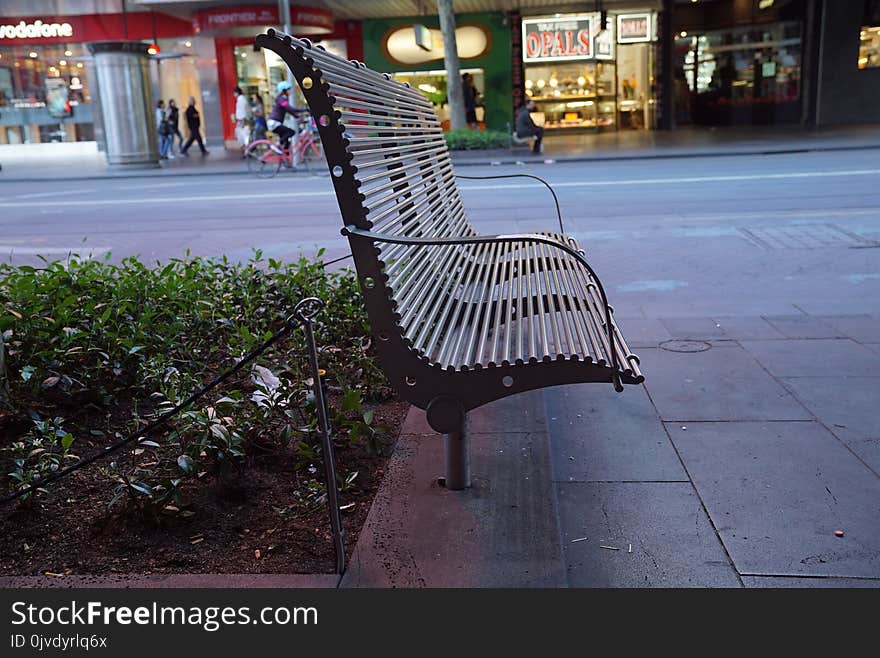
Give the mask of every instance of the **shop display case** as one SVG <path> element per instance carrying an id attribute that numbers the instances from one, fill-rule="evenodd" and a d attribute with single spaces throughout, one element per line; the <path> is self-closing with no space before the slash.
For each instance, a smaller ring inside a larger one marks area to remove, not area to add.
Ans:
<path id="1" fill-rule="evenodd" d="M 612 129 L 616 126 L 615 95 L 615 67 L 612 62 L 584 62 L 526 66 L 526 95 L 535 102 L 537 111 L 542 113 L 545 119 L 544 126 L 547 130 L 560 129 L 584 129 L 589 130 Z"/>

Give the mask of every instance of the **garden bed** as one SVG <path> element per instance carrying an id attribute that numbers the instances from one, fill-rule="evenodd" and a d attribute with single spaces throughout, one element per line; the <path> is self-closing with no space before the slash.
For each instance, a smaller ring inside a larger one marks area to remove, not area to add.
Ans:
<path id="1" fill-rule="evenodd" d="M 40 268 L 0 267 L 0 325 L 7 352 L 10 403 L 0 409 L 0 497 L 26 490 L 29 496 L 0 508 L 0 575 L 240 573 L 332 573 L 335 563 L 323 481 L 323 463 L 301 332 L 296 331 L 232 379 L 152 434 L 36 492 L 26 487 L 133 434 L 248 353 L 281 327 L 298 299 L 314 295 L 327 302 L 315 330 L 328 387 L 346 544 L 350 554 L 383 476 L 386 461 L 408 406 L 394 399 L 371 355 L 368 326 L 354 277 L 349 272 L 327 273 L 317 262 L 263 262 L 258 252 L 252 261 L 238 265 L 221 260 L 191 259 L 148 268 L 132 259 L 120 263 L 73 260 Z"/>

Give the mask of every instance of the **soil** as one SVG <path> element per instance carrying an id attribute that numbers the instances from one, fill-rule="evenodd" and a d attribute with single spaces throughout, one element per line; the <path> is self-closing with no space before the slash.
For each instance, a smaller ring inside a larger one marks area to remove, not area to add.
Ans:
<path id="1" fill-rule="evenodd" d="M 152 520 L 127 510 L 123 504 L 108 509 L 113 484 L 100 472 L 101 462 L 82 469 L 50 486 L 47 493 L 0 508 L 0 575 L 69 575 L 222 573 L 318 574 L 334 572 L 335 558 L 326 505 L 307 507 L 298 495 L 304 487 L 293 467 L 293 449 L 278 448 L 249 456 L 244 476 L 233 484 L 220 485 L 208 477 L 187 488 L 194 516 L 165 516 Z M 340 493 L 346 549 L 349 558 L 384 474 L 387 457 L 371 454 L 363 445 L 336 448 L 336 471 L 343 476 L 358 471 L 352 485 Z M 394 440 L 398 434 L 409 405 L 392 400 L 374 408 L 376 424 L 388 428 Z M 12 428 L 0 425 L 0 443 L 6 444 Z M 323 481 L 322 472 L 312 476 Z"/>

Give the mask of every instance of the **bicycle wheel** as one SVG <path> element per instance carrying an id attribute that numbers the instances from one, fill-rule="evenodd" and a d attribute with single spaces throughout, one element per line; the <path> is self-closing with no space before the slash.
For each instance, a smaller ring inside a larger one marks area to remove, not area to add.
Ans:
<path id="1" fill-rule="evenodd" d="M 301 155 L 301 158 L 307 170 L 311 172 L 322 172 L 321 164 L 323 163 L 324 157 L 321 141 L 315 137 L 313 133 L 309 133 L 308 137 L 304 139 Z"/>
<path id="2" fill-rule="evenodd" d="M 249 171 L 260 178 L 269 178 L 275 176 L 280 169 L 283 156 L 276 146 L 267 141 L 260 140 L 251 144 L 248 148 L 245 153 L 247 159 Z"/>

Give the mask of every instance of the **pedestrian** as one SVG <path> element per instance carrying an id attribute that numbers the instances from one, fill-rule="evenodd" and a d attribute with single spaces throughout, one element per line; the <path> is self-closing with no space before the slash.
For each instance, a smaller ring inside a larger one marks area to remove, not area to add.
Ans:
<path id="1" fill-rule="evenodd" d="M 174 99 L 168 99 L 167 120 L 170 128 L 171 150 L 173 152 L 174 141 L 175 135 L 177 138 L 177 148 L 178 152 L 182 152 L 182 148 L 184 140 L 181 132 L 179 128 L 179 109 Z"/>
<path id="2" fill-rule="evenodd" d="M 536 137 L 532 149 L 532 154 L 540 154 L 542 151 L 542 140 L 544 133 L 543 127 L 536 125 L 529 113 L 535 111 L 536 106 L 533 100 L 528 99 L 520 108 L 516 116 L 516 133 L 518 138 Z"/>
<path id="3" fill-rule="evenodd" d="M 259 95 L 255 94 L 252 98 L 251 112 L 253 117 L 254 140 L 266 139 L 267 124 L 264 105 L 262 100 Z"/>
<path id="4" fill-rule="evenodd" d="M 197 141 L 203 155 L 208 155 L 209 151 L 205 147 L 200 132 L 200 117 L 195 105 L 195 97 L 189 97 L 188 106 L 185 112 L 185 117 L 189 132 L 189 138 L 181 150 L 182 155 L 188 156 L 187 151 L 194 141 Z"/>
<path id="5" fill-rule="evenodd" d="M 234 89 L 235 98 L 236 102 L 234 120 L 235 118 L 235 132 L 236 138 L 242 150 L 242 158 L 246 157 L 244 152 L 250 140 L 250 128 L 248 124 L 248 114 L 249 106 L 241 88 L 237 86 Z"/>
<path id="6" fill-rule="evenodd" d="M 173 159 L 174 155 L 170 151 L 172 140 L 170 126 L 167 120 L 167 115 L 164 101 L 160 99 L 155 110 L 155 123 L 159 141 L 159 155 L 160 159 Z"/>
<path id="7" fill-rule="evenodd" d="M 478 129 L 478 124 L 476 116 L 477 98 L 477 92 L 471 73 L 464 73 L 462 76 L 462 82 L 463 100 L 465 112 L 466 122 L 469 128 L 474 129 Z"/>

